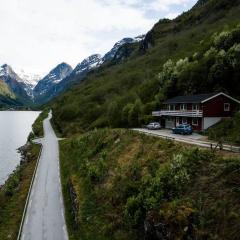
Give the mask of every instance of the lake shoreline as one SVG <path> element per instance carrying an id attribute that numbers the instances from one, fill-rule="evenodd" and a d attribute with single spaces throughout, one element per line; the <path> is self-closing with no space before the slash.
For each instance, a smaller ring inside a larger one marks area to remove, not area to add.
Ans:
<path id="1" fill-rule="evenodd" d="M 22 158 L 20 153 L 19 148 L 27 143 L 29 136 L 32 131 L 32 126 L 34 122 L 37 118 L 40 113 L 39 111 L 0 111 L 0 133 L 1 131 L 0 140 L 0 162 L 1 166 L 0 171 L 0 185 L 3 185 L 20 163 Z"/>

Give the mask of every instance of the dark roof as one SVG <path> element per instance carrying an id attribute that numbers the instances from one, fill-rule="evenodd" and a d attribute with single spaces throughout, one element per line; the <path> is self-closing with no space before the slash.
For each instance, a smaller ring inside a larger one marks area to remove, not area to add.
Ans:
<path id="1" fill-rule="evenodd" d="M 210 94 L 203 94 L 187 96 L 178 96 L 171 99 L 166 100 L 164 103 L 164 104 L 181 103 L 201 103 L 203 101 L 216 95 L 216 93 L 212 93 Z"/>

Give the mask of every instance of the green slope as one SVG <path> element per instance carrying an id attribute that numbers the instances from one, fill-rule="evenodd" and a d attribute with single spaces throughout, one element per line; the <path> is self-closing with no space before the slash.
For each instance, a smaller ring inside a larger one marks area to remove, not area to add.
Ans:
<path id="1" fill-rule="evenodd" d="M 3 96 L 13 99 L 14 99 L 16 98 L 14 94 L 4 82 L 0 80 L 0 95 Z"/>
<path id="2" fill-rule="evenodd" d="M 238 74 L 238 68 L 229 70 L 232 74 L 230 79 L 218 79 L 218 76 L 212 81 L 208 75 L 208 71 L 218 62 L 217 58 L 208 59 L 204 57 L 207 51 L 212 47 L 216 47 L 219 54 L 223 49 L 215 46 L 213 34 L 234 28 L 240 21 L 239 13 L 240 11 L 240 1 L 216 0 L 209 0 L 207 1 L 199 1 L 195 7 L 188 12 L 183 14 L 173 21 L 167 20 L 160 20 L 147 35 L 145 41 L 137 45 L 133 45 L 130 56 L 122 56 L 127 58 L 121 61 L 111 63 L 88 75 L 83 82 L 61 96 L 51 103 L 53 110 L 55 126 L 65 135 L 67 135 L 90 128 L 108 126 L 136 126 L 148 121 L 152 110 L 159 108 L 163 99 L 176 94 L 197 93 L 216 91 L 220 89 L 232 94 L 237 97 L 240 89 L 234 88 L 226 88 L 226 82 L 230 83 L 236 81 Z M 163 68 L 164 63 L 170 59 L 173 61 L 172 68 L 174 70 L 178 69 L 179 62 L 183 63 L 176 80 L 173 73 L 170 80 Z M 188 57 L 187 62 L 188 68 L 184 70 L 184 57 Z M 186 79 L 194 80 L 192 85 Z M 125 53 L 124 49 L 129 45 L 120 50 Z"/>
<path id="3" fill-rule="evenodd" d="M 80 136 L 76 136 L 61 142 L 61 166 L 63 190 L 65 199 L 65 210 L 70 240 L 126 240 L 152 240 L 163 239 L 167 240 L 186 239 L 212 240 L 217 239 L 232 240 L 239 239 L 240 229 L 240 191 L 239 184 L 240 176 L 239 172 L 240 164 L 239 158 L 223 158 L 208 151 L 194 149 L 176 143 L 123 130 L 97 130 Z"/>
<path id="4" fill-rule="evenodd" d="M 15 95 L 4 82 L 0 80 L 0 110 L 3 109 L 14 107 L 21 107 L 22 105 L 22 103 L 17 99 Z"/>

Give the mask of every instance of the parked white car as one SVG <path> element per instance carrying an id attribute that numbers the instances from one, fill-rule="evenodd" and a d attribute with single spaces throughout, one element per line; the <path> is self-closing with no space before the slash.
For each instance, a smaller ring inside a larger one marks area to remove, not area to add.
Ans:
<path id="1" fill-rule="evenodd" d="M 157 122 L 151 122 L 153 123 L 149 123 L 146 127 L 148 128 L 146 129 L 153 130 L 157 130 L 161 129 L 161 125 Z"/>

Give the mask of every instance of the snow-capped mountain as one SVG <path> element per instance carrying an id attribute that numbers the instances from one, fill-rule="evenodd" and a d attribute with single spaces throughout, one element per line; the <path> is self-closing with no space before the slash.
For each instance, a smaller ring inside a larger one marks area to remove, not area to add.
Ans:
<path id="1" fill-rule="evenodd" d="M 36 74 L 28 73 L 27 73 L 22 69 L 18 72 L 17 72 L 19 77 L 22 79 L 25 84 L 30 86 L 33 89 L 41 79 L 41 76 Z"/>
<path id="2" fill-rule="evenodd" d="M 49 101 L 67 89 L 72 85 L 83 80 L 86 75 L 90 72 L 98 68 L 103 64 L 114 59 L 120 48 L 126 44 L 131 43 L 135 43 L 143 40 L 145 36 L 143 35 L 135 38 L 125 38 L 117 42 L 109 52 L 103 57 L 99 54 L 94 54 L 88 57 L 78 64 L 72 72 L 63 79 L 54 81 L 51 78 L 51 76 L 47 76 L 46 79 L 41 80 L 37 85 L 34 90 L 35 102 L 41 103 L 45 103 Z M 47 84 L 49 80 L 52 84 Z"/>
<path id="3" fill-rule="evenodd" d="M 17 75 L 9 65 L 5 64 L 0 67 L 0 80 L 6 83 L 11 91 L 20 99 L 24 101 L 29 101 L 29 97 L 31 97 L 31 90 L 28 85 L 26 85 L 24 81 Z"/>
<path id="4" fill-rule="evenodd" d="M 117 52 L 123 45 L 128 44 L 139 42 L 143 40 L 145 36 L 146 35 L 141 35 L 139 36 L 138 36 L 134 38 L 124 38 L 116 43 L 110 51 L 105 54 L 103 58 L 103 62 L 109 61 L 113 59 L 115 56 Z"/>
<path id="5" fill-rule="evenodd" d="M 92 55 L 83 60 L 81 63 L 79 63 L 73 71 L 76 75 L 79 74 L 84 73 L 82 72 L 88 71 L 95 68 L 99 67 L 102 63 L 102 58 L 100 54 L 96 54 Z"/>
<path id="6" fill-rule="evenodd" d="M 15 73 L 11 67 L 12 66 L 6 65 L 8 64 L 3 64 L 0 68 L 0 77 L 7 78 L 5 77 L 9 77 L 21 83 L 22 82 L 22 78 L 21 80 L 20 77 Z"/>
<path id="7" fill-rule="evenodd" d="M 52 70 L 42 79 L 38 82 L 33 91 L 34 95 L 34 101 L 37 102 L 45 96 L 46 96 L 46 99 L 48 99 L 48 95 L 51 95 L 54 91 L 55 93 L 54 87 L 57 85 L 64 79 L 72 73 L 72 67 L 66 63 L 62 62 L 64 63 L 62 63 L 58 65 Z"/>

